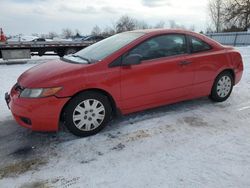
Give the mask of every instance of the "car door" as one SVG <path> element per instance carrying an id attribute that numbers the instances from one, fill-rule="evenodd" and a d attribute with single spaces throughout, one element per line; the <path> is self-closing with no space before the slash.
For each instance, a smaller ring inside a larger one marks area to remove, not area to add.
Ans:
<path id="1" fill-rule="evenodd" d="M 123 59 L 132 54 L 138 54 L 142 57 L 140 65 L 122 66 L 121 69 L 121 96 L 123 108 L 129 110 L 135 108 L 139 109 L 145 106 L 151 107 L 156 106 L 187 97 L 189 93 L 189 89 L 192 84 L 194 75 L 192 63 L 185 60 L 188 55 L 186 35 L 178 34 L 167 34 L 148 39 L 132 49 L 123 56 Z"/>

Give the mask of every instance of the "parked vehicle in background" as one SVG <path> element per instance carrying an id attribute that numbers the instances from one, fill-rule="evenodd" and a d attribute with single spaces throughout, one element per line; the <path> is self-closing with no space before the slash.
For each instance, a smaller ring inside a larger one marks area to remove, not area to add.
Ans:
<path id="1" fill-rule="evenodd" d="M 11 38 L 10 38 L 6 41 L 11 42 L 28 42 L 37 41 L 35 42 L 40 41 L 46 41 L 46 39 L 34 36 L 16 36 Z"/>
<path id="2" fill-rule="evenodd" d="M 144 30 L 121 33 L 105 39 L 90 46 L 72 55 L 66 56 L 57 61 L 53 61 L 36 66 L 25 72 L 20 76 L 10 92 L 5 95 L 6 101 L 15 119 L 20 125 L 36 131 L 57 131 L 60 119 L 73 134 L 80 136 L 89 136 L 97 133 L 117 114 L 127 114 L 185 100 L 208 96 L 215 102 L 225 101 L 230 95 L 234 85 L 240 81 L 243 71 L 243 65 L 240 53 L 232 47 L 226 47 L 200 34 L 183 30 Z"/>
<path id="3" fill-rule="evenodd" d="M 64 39 L 57 37 L 58 38 L 49 39 L 33 36 L 24 36 L 20 35 L 10 38 L 6 42 L 6 38 L 1 28 L 0 29 L 0 58 L 3 58 L 4 60 L 19 59 L 27 59 L 31 58 L 31 55 L 37 55 L 41 56 L 46 55 L 57 55 L 61 57 L 65 55 L 71 54 L 75 53 L 84 48 L 94 43 L 104 39 L 104 36 L 90 36 L 84 37 L 77 34 L 74 38 Z"/>
<path id="4" fill-rule="evenodd" d="M 97 36 L 91 35 L 89 36 L 85 36 L 74 38 L 72 39 L 75 41 L 81 41 L 94 42 L 92 43 L 98 42 L 106 38 L 103 36 Z"/>
<path id="5" fill-rule="evenodd" d="M 76 52 L 94 43 L 95 42 L 87 41 L 74 41 L 70 40 L 66 41 L 61 39 L 60 40 L 52 41 L 52 40 L 35 37 L 24 37 L 23 36 L 22 41 L 17 41 L 20 40 L 16 38 L 8 40 L 7 42 L 0 42 L 0 58 L 3 58 L 4 60 L 17 59 L 26 59 L 31 57 L 31 55 L 37 55 L 41 56 L 46 55 L 47 52 L 54 52 L 56 56 L 57 55 L 61 57 L 65 55 L 71 54 Z"/>
<path id="6" fill-rule="evenodd" d="M 47 40 L 44 38 L 35 38 L 37 39 L 33 39 L 32 41 L 37 42 L 45 42 Z"/>
<path id="7" fill-rule="evenodd" d="M 104 37 L 102 36 L 88 36 L 82 39 L 83 41 L 94 42 L 92 43 L 98 42 L 104 39 Z"/>

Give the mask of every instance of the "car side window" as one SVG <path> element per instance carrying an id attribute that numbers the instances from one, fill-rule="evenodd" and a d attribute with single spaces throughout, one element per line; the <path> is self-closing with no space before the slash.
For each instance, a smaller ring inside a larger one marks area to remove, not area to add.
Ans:
<path id="1" fill-rule="evenodd" d="M 186 40 L 185 36 L 180 34 L 169 34 L 167 35 L 163 35 L 152 38 L 145 41 L 134 48 L 128 53 L 128 55 L 135 54 L 141 55 L 143 60 L 157 59 L 158 58 L 171 56 L 183 54 L 187 53 L 187 49 Z"/>
<path id="2" fill-rule="evenodd" d="M 211 49 L 211 46 L 205 42 L 197 38 L 193 37 L 190 38 L 191 40 L 190 39 L 191 43 L 191 52 L 194 53 L 206 51 Z"/>

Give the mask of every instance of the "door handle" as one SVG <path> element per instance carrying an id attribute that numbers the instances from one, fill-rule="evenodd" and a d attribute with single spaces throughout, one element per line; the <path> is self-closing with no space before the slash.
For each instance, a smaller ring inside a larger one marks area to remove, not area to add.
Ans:
<path id="1" fill-rule="evenodd" d="M 192 63 L 191 61 L 182 61 L 180 62 L 179 63 L 180 66 L 188 65 Z"/>

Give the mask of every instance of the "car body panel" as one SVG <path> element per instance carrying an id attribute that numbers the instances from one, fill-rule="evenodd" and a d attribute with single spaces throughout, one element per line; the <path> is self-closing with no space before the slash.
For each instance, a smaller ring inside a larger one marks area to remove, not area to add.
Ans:
<path id="1" fill-rule="evenodd" d="M 199 53 L 191 54 L 188 58 L 187 56 L 187 61 L 191 61 L 194 67 L 194 80 L 193 85 L 191 90 L 191 94 L 193 97 L 197 97 L 209 95 L 211 91 L 212 86 L 215 79 L 220 72 L 225 69 L 231 69 L 232 67 L 228 62 L 228 58 L 224 55 L 226 51 L 222 50 L 216 51 L 212 51 Z"/>
<path id="2" fill-rule="evenodd" d="M 58 113 L 64 106 L 70 98 L 57 98 L 53 96 L 51 97 L 42 98 L 36 99 L 32 99 L 20 98 L 19 95 L 20 93 L 14 89 L 14 86 L 11 90 L 10 95 L 11 100 L 10 101 L 9 106 L 15 119 L 21 126 L 32 129 L 34 131 L 57 131 L 59 126 L 58 126 L 60 118 L 61 113 Z M 22 121 L 21 118 L 27 118 L 33 123 L 30 125 Z"/>
<path id="3" fill-rule="evenodd" d="M 188 66 L 180 65 L 180 64 L 184 59 L 186 55 L 181 55 L 181 56 L 161 58 L 154 60 L 141 61 L 143 62 L 136 66 L 121 67 L 121 91 L 122 109 L 129 109 L 161 102 L 170 100 L 172 99 L 184 97 L 188 95 L 193 81 L 194 76 L 193 65 Z M 157 95 L 160 97 L 155 97 Z"/>
<path id="4" fill-rule="evenodd" d="M 75 79 L 79 74 L 82 75 L 83 70 L 84 66 L 88 65 L 72 64 L 58 60 L 54 60 L 49 62 L 37 65 L 31 68 L 26 71 L 18 78 L 17 82 L 24 87 L 33 88 L 54 87 L 54 86 L 64 82 L 66 80 L 64 79 L 68 80 Z"/>

